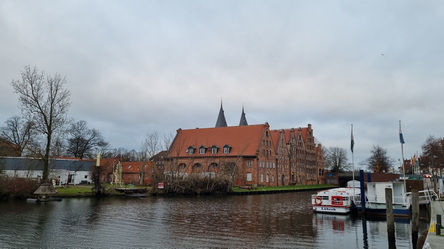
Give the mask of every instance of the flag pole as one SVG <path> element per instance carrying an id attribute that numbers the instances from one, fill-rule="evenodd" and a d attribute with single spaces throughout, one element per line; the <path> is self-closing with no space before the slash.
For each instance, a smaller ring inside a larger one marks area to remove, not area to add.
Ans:
<path id="1" fill-rule="evenodd" d="M 401 120 L 399 120 L 399 135 L 401 147 L 402 159 L 402 163 L 404 184 L 405 191 L 407 191 L 406 189 L 406 185 L 405 166 L 404 157 L 403 144 L 405 143 L 402 132 L 401 125 Z"/>
<path id="2" fill-rule="evenodd" d="M 355 184 L 354 180 L 355 182 L 355 176 L 354 159 L 354 145 L 353 128 L 353 124 L 351 124 L 351 148 L 350 146 L 352 157 L 352 168 L 353 172 L 352 176 L 353 182 L 353 187 L 355 187 L 354 184 Z"/>

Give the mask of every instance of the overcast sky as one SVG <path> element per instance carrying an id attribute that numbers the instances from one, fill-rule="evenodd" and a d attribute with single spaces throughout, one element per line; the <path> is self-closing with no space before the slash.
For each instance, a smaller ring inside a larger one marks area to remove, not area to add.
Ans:
<path id="1" fill-rule="evenodd" d="M 442 137 L 444 120 L 443 110 L 444 78 L 444 1 L 351 1 L 279 1 L 241 0 L 227 1 L 167 1 L 81 1 L 29 1 L 1 0 L 0 5 L 0 122 L 2 126 L 9 117 L 20 114 L 18 99 L 11 85 L 12 79 L 18 79 L 25 66 L 35 67 L 49 75 L 59 74 L 66 77 L 66 88 L 70 90 L 72 103 L 68 115 L 77 120 L 86 120 L 90 128 L 98 128 L 113 147 L 139 150 L 143 140 L 148 133 L 175 134 L 178 128 L 186 129 L 214 127 L 222 99 L 228 126 L 238 125 L 243 105 L 249 125 L 269 123 L 272 129 L 305 127 L 312 124 L 317 141 L 326 147 L 341 147 L 350 152 L 350 125 L 354 126 L 355 148 L 355 165 L 368 158 L 373 145 L 378 145 L 387 150 L 389 156 L 397 161 L 401 156 L 398 125 L 400 119 L 405 140 L 403 157 L 408 158 L 421 151 L 421 146 L 429 136 Z"/>

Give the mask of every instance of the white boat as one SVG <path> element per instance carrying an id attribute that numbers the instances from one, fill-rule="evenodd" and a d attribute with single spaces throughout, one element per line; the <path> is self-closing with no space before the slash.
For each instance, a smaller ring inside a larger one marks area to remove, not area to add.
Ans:
<path id="1" fill-rule="evenodd" d="M 385 189 L 388 188 L 392 189 L 392 196 L 393 212 L 395 216 L 410 216 L 411 198 L 405 191 L 405 184 L 402 182 L 397 182 L 371 182 L 367 183 L 367 188 L 365 208 L 365 213 L 373 215 L 386 215 L 386 204 Z"/>
<path id="2" fill-rule="evenodd" d="M 356 182 L 349 182 L 347 187 L 336 188 L 319 191 L 316 195 L 312 195 L 311 202 L 312 207 L 314 212 L 323 213 L 327 213 L 348 214 L 356 209 L 355 202 L 360 201 L 360 189 L 356 186 Z"/>

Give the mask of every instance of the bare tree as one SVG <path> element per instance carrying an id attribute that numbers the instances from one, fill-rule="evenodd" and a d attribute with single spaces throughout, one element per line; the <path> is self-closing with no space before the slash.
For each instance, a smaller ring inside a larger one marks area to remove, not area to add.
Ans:
<path id="1" fill-rule="evenodd" d="M 421 164 L 424 170 L 430 170 L 428 169 L 436 170 L 436 168 L 442 168 L 442 164 L 444 163 L 444 140 L 440 138 L 437 138 L 433 136 L 429 136 L 421 147 L 422 147 Z"/>
<path id="2" fill-rule="evenodd" d="M 376 173 L 388 172 L 388 171 L 392 166 L 392 161 L 387 154 L 387 150 L 382 148 L 378 145 L 374 146 L 371 152 L 372 155 L 367 159 L 367 166 Z"/>
<path id="3" fill-rule="evenodd" d="M 171 133 L 167 134 L 164 134 L 163 139 L 162 150 L 168 151 L 173 141 L 174 137 L 175 136 Z"/>
<path id="4" fill-rule="evenodd" d="M 143 142 L 142 145 L 142 160 L 147 161 L 151 160 L 151 158 L 155 156 L 160 150 L 161 145 L 160 143 L 159 134 L 156 132 L 154 132 L 150 134 L 147 134 L 147 136 Z"/>
<path id="5" fill-rule="evenodd" d="M 49 160 L 51 149 L 51 145 L 54 133 L 66 123 L 66 116 L 70 103 L 70 92 L 64 86 L 66 79 L 57 74 L 53 76 L 46 76 L 43 71 L 39 73 L 36 67 L 32 69 L 27 65 L 21 75 L 21 80 L 13 80 L 11 84 L 15 92 L 19 97 L 19 106 L 23 114 L 29 121 L 34 123 L 37 131 L 45 137 L 45 148 L 42 157 L 44 162 L 43 175 L 43 181 L 48 180 L 49 172 Z"/>
<path id="6" fill-rule="evenodd" d="M 67 152 L 72 155 L 78 158 L 82 159 L 86 157 L 92 158 L 94 156 L 97 149 L 103 147 L 107 146 L 109 144 L 103 138 L 102 134 L 98 130 L 94 129 L 89 129 L 87 126 L 87 122 L 83 120 L 71 124 L 67 132 L 68 134 L 67 142 L 68 142 L 67 148 Z"/>
<path id="7" fill-rule="evenodd" d="M 347 156 L 347 152 L 345 149 L 337 147 L 329 147 L 326 151 L 326 156 L 325 154 L 326 161 L 325 161 L 327 168 L 328 168 L 333 172 L 338 173 L 343 172 L 347 170 L 349 165 Z"/>
<path id="8" fill-rule="evenodd" d="M 1 128 L 1 136 L 10 142 L 18 146 L 18 150 L 20 151 L 20 157 L 28 147 L 28 145 L 32 144 L 33 140 L 35 137 L 35 124 L 31 121 L 27 121 L 22 118 L 18 116 L 13 116 L 6 121 L 6 126 Z"/>

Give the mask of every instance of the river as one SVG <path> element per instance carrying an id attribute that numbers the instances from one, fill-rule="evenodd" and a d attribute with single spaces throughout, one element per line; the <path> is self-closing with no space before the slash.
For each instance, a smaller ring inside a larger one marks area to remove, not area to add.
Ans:
<path id="1" fill-rule="evenodd" d="M 224 248 L 388 248 L 388 241 L 385 221 L 364 221 L 359 217 L 336 215 L 313 214 L 309 204 L 310 196 L 314 191 L 277 194 L 234 196 L 170 197 L 122 198 L 80 198 L 64 199 L 60 202 L 32 203 L 17 200 L 0 202 L 0 248 L 6 248 Z M 396 222 L 396 248 L 413 248 L 409 221 Z"/>

